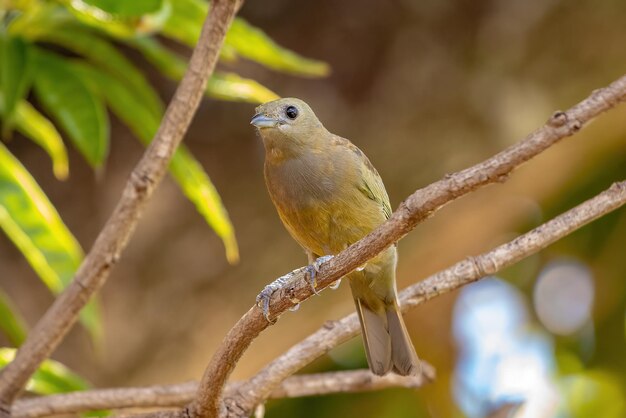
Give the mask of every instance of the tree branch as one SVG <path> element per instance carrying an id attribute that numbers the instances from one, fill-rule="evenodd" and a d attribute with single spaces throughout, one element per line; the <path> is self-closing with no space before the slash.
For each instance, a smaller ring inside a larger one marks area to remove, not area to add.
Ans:
<path id="1" fill-rule="evenodd" d="M 52 415 L 78 413 L 90 411 L 131 408 L 180 407 L 192 401 L 198 386 L 198 382 L 189 382 L 181 384 L 145 387 L 92 390 L 40 397 L 16 401 L 12 409 L 13 418 L 35 418 Z M 394 387 L 417 388 L 434 380 L 435 375 L 434 368 L 424 363 L 423 372 L 420 376 L 406 377 L 390 374 L 382 378 L 374 375 L 368 370 L 357 370 L 292 376 L 283 381 L 270 395 L 271 399 L 289 398 L 324 395 L 335 393 L 349 393 L 371 391 Z M 227 394 L 238 391 L 243 382 L 235 382 L 228 385 L 226 389 Z"/>
<path id="2" fill-rule="evenodd" d="M 613 185 L 607 190 L 589 200 L 509 242 L 499 246 L 492 250 L 475 257 L 470 257 L 403 290 L 400 294 L 401 310 L 405 312 L 436 296 L 449 292 L 486 276 L 491 275 L 535 253 L 592 221 L 626 204 L 626 180 Z M 359 334 L 360 328 L 357 315 L 354 313 L 336 321 L 329 321 L 320 329 L 271 362 L 256 375 L 242 385 L 233 398 L 225 397 L 225 403 L 228 417 L 237 417 L 248 416 L 256 405 L 261 404 L 280 382 L 340 344 Z"/>
<path id="3" fill-rule="evenodd" d="M 371 375 L 368 370 L 289 376 L 338 345 L 359 334 L 360 328 L 356 314 L 351 314 L 340 320 L 327 322 L 323 327 L 276 359 L 248 381 L 232 383 L 227 386 L 225 397 L 226 415 L 230 417 L 241 417 L 250 415 L 255 406 L 270 398 L 298 397 L 343 392 L 352 392 L 383 389 L 389 387 L 418 387 L 434 379 L 434 368 L 422 360 L 423 375 L 416 378 L 405 378 L 391 374 L 379 379 Z M 434 297 L 449 292 L 514 264 L 524 258 L 533 254 L 598 218 L 626 204 L 626 181 L 622 181 L 591 199 L 509 242 L 481 255 L 464 260 L 400 292 L 401 310 L 405 312 Z M 74 413 L 100 409 L 171 407 L 181 406 L 193 399 L 198 386 L 195 381 L 178 385 L 95 390 L 43 397 L 18 401 L 13 408 L 15 418 L 33 418 L 53 414 Z M 182 411 L 162 411 L 145 416 L 167 416 L 180 415 Z"/>
<path id="4" fill-rule="evenodd" d="M 424 363 L 421 374 L 417 376 L 401 376 L 394 374 L 390 374 L 380 377 L 372 374 L 369 369 L 292 376 L 284 381 L 271 394 L 270 399 L 290 398 L 341 393 L 350 393 L 379 390 L 394 387 L 417 388 L 435 380 L 435 370 L 430 364 Z M 237 391 L 241 385 L 236 385 L 229 392 Z"/>
<path id="5" fill-rule="evenodd" d="M 215 66 L 225 34 L 239 6 L 239 0 L 214 0 L 209 14 L 203 26 L 199 42 L 193 52 L 188 69 L 167 109 L 159 129 L 152 142 L 131 174 L 118 204 L 76 274 L 73 281 L 57 299 L 32 331 L 16 355 L 15 359 L 0 372 L 0 417 L 9 415 L 10 406 L 41 362 L 52 353 L 76 321 L 79 312 L 89 299 L 105 282 L 112 268 L 118 260 L 130 237 L 147 202 L 164 175 L 171 157 L 184 135 L 200 102 L 207 81 Z"/>
<path id="6" fill-rule="evenodd" d="M 286 377 L 341 343 L 357 335 L 360 329 L 356 315 L 352 314 L 338 321 L 329 322 L 322 328 L 278 358 L 247 382 L 230 383 L 227 388 L 225 399 L 229 416 L 248 416 L 254 406 L 269 398 L 296 397 L 381 389 L 388 387 L 419 387 L 434 378 L 434 368 L 423 361 L 423 375 L 416 378 L 405 378 L 391 374 L 381 378 L 374 377 L 366 370 L 315 374 Z M 626 203 L 626 181 L 615 184 L 606 191 L 531 231 L 478 257 L 471 257 L 404 290 L 400 295 L 402 310 L 406 311 L 436 296 L 456 289 L 509 266 L 533 254 L 594 220 Z M 16 418 L 32 418 L 55 414 L 84 412 L 89 410 L 152 407 L 176 407 L 191 401 L 197 389 L 197 383 L 191 382 L 177 385 L 96 390 L 17 401 L 12 411 Z M 270 396 L 263 396 L 265 390 Z"/>
<path id="7" fill-rule="evenodd" d="M 129 408 L 180 407 L 191 401 L 197 389 L 197 382 L 187 382 L 182 384 L 142 387 L 116 388 L 90 390 L 23 399 L 17 399 L 12 408 L 13 418 L 33 418 L 51 415 L 78 413 L 99 410 L 108 410 Z"/>
<path id="8" fill-rule="evenodd" d="M 595 91 L 590 96 L 565 112 L 559 111 L 554 113 L 545 125 L 528 136 L 523 141 L 472 167 L 450 175 L 410 195 L 384 224 L 322 266 L 317 276 L 318 289 L 323 289 L 338 279 L 362 265 L 411 231 L 414 227 L 446 204 L 480 187 L 497 182 L 503 182 L 514 169 L 551 146 L 563 138 L 573 135 L 592 119 L 626 99 L 626 75 L 606 87 Z M 197 397 L 184 412 L 191 417 L 214 417 L 219 414 L 223 387 L 238 361 L 251 343 L 269 324 L 258 307 L 254 305 L 232 328 L 216 351 L 204 373 Z M 288 309 L 312 296 L 312 291 L 305 279 L 305 271 L 301 269 L 293 272 L 290 284 L 273 295 L 270 305 L 271 317 L 276 318 Z"/>

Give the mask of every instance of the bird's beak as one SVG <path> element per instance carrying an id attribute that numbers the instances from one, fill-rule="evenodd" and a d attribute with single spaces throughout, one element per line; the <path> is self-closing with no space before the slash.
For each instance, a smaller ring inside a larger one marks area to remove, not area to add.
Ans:
<path id="1" fill-rule="evenodd" d="M 278 125 L 279 121 L 277 120 L 262 114 L 256 114 L 251 120 L 250 124 L 253 125 L 258 128 L 270 128 L 275 127 Z"/>

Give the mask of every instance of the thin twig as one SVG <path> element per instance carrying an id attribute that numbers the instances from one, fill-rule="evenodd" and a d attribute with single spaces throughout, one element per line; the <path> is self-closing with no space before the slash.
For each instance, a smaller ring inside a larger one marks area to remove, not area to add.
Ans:
<path id="1" fill-rule="evenodd" d="M 14 418 L 33 418 L 51 415 L 70 414 L 100 410 L 112 410 L 128 408 L 181 407 L 192 400 L 198 386 L 197 382 L 187 382 L 179 384 L 156 386 L 100 389 L 90 390 L 23 399 L 19 399 L 13 404 L 12 413 Z"/>
<path id="2" fill-rule="evenodd" d="M 565 112 L 555 112 L 544 126 L 532 133 L 522 141 L 477 165 L 450 175 L 415 192 L 404 201 L 390 219 L 367 236 L 351 246 L 328 262 L 322 265 L 317 276 L 318 289 L 322 289 L 362 265 L 412 230 L 415 226 L 446 204 L 478 188 L 492 183 L 503 182 L 514 169 L 562 139 L 574 134 L 595 117 L 626 99 L 626 75 L 606 87 L 595 91 L 587 98 Z M 257 306 L 253 306 L 231 329 L 215 353 L 205 371 L 200 384 L 198 396 L 184 412 L 189 417 L 216 417 L 220 412 L 221 398 L 224 385 L 240 358 L 251 343 L 269 324 Z M 270 305 L 271 317 L 276 318 L 288 309 L 312 296 L 313 292 L 305 279 L 304 268 L 293 273 L 291 284 L 273 294 Z"/>
<path id="3" fill-rule="evenodd" d="M 116 410 L 128 408 L 180 407 L 192 401 L 198 386 L 198 382 L 189 382 L 181 384 L 145 387 L 121 388 L 92 390 L 40 397 L 16 401 L 12 409 L 13 418 L 37 418 L 50 415 L 69 414 L 100 410 Z M 404 377 L 392 374 L 382 377 L 375 376 L 368 370 L 360 370 L 298 375 L 286 379 L 270 395 L 270 399 L 290 398 L 325 395 L 335 393 L 349 393 L 371 391 L 394 387 L 418 388 L 434 380 L 434 367 L 424 363 L 422 374 L 418 376 Z M 226 394 L 237 392 L 243 382 L 229 383 L 226 389 Z"/>
<path id="4" fill-rule="evenodd" d="M 589 200 L 509 242 L 481 255 L 468 258 L 403 290 L 399 295 L 402 311 L 405 312 L 436 296 L 452 291 L 486 276 L 491 275 L 535 253 L 592 221 L 626 204 L 626 180 L 613 185 L 607 190 Z M 320 329 L 278 357 L 243 385 L 233 398 L 224 397 L 229 418 L 247 416 L 254 406 L 264 401 L 280 382 L 340 344 L 359 334 L 360 328 L 356 314 L 352 314 L 336 321 L 329 321 Z"/>
<path id="5" fill-rule="evenodd" d="M 203 26 L 199 42 L 193 52 L 188 69 L 167 109 L 158 131 L 152 142 L 131 174 L 118 204 L 76 274 L 73 281 L 57 299 L 35 327 L 17 353 L 14 360 L 0 372 L 0 417 L 9 415 L 10 406 L 41 362 L 52 353 L 76 321 L 80 310 L 94 293 L 103 285 L 126 245 L 148 200 L 163 177 L 173 153 L 183 137 L 201 100 L 206 83 L 214 69 L 225 34 L 239 5 L 237 0 L 214 0 L 209 14 Z"/>
<path id="6" fill-rule="evenodd" d="M 394 374 L 388 374 L 381 377 L 374 375 L 368 370 L 345 371 L 293 376 L 283 381 L 281 385 L 273 391 L 270 398 L 274 399 L 324 395 L 338 393 L 351 393 L 378 390 L 393 387 L 418 388 L 435 380 L 435 369 L 430 365 L 424 362 L 421 375 L 415 376 L 401 376 Z M 233 391 L 241 388 L 234 386 Z"/>

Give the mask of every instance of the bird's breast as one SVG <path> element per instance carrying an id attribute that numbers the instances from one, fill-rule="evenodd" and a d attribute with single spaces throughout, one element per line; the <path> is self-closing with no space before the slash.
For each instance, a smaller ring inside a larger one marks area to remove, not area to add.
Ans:
<path id="1" fill-rule="evenodd" d="M 363 197 L 355 185 L 358 173 L 348 165 L 323 156 L 314 155 L 283 161 L 278 164 L 266 161 L 265 176 L 269 193 L 281 219 L 292 236 L 304 247 L 318 255 L 337 253 L 369 232 L 374 226 L 366 213 L 361 213 L 368 202 L 362 202 Z"/>

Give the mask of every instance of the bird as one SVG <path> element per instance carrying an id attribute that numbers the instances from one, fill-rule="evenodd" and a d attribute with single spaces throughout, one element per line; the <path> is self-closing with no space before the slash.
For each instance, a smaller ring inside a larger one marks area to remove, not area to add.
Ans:
<path id="1" fill-rule="evenodd" d="M 269 195 L 287 231 L 305 251 L 312 269 L 311 278 L 319 268 L 320 264 L 362 238 L 388 219 L 393 212 L 381 177 L 365 154 L 349 140 L 331 133 L 323 125 L 308 104 L 298 98 L 282 98 L 259 105 L 250 123 L 257 128 L 265 149 L 264 176 Z M 401 375 L 416 375 L 420 373 L 420 363 L 399 310 L 396 285 L 397 248 L 394 244 L 359 268 L 347 275 L 361 326 L 366 355 L 370 370 L 377 375 L 384 375 L 391 371 Z"/>

